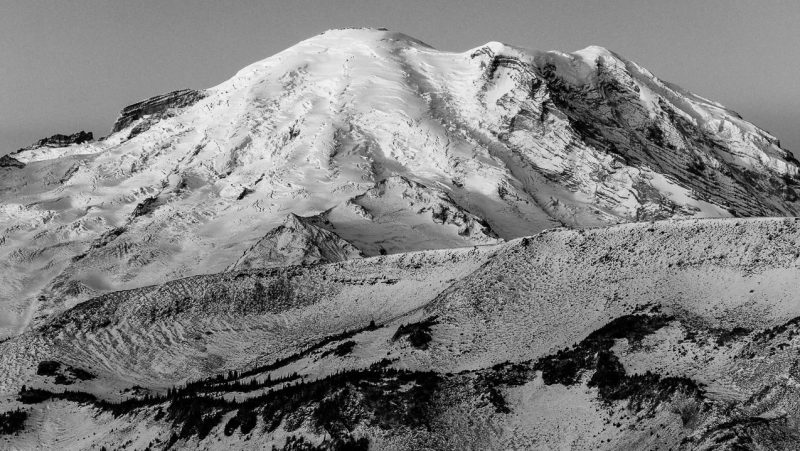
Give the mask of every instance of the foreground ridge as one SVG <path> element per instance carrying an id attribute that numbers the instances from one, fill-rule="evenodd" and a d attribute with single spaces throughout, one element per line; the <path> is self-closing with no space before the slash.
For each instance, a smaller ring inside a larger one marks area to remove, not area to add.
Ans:
<path id="1" fill-rule="evenodd" d="M 231 272 L 188 278 L 153 287 L 107 294 L 57 315 L 37 329 L 0 344 L 0 393 L 7 398 L 2 411 L 30 417 L 7 441 L 21 447 L 62 445 L 73 447 L 129 442 L 137 447 L 210 449 L 221 446 L 291 448 L 297 441 L 328 450 L 348 446 L 406 449 L 479 447 L 499 450 L 511 445 L 616 449 L 697 448 L 750 444 L 772 449 L 790 447 L 798 438 L 790 426 L 797 416 L 795 394 L 777 377 L 796 365 L 799 310 L 792 287 L 800 271 L 800 221 L 793 218 L 660 221 L 583 230 L 554 230 L 499 245 L 399 254 L 323 264 Z M 60 438 L 43 433 L 37 422 L 58 422 L 72 417 L 74 431 Z M 557 428 L 569 417 L 573 429 Z"/>

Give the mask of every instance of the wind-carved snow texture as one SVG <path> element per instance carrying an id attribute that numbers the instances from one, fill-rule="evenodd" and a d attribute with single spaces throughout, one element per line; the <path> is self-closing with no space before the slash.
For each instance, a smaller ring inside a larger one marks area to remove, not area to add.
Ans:
<path id="1" fill-rule="evenodd" d="M 799 440 L 794 425 L 800 415 L 796 391 L 787 383 L 798 363 L 800 311 L 795 285 L 800 273 L 800 222 L 792 218 L 662 221 L 584 230 L 553 230 L 499 245 L 398 254 L 324 264 L 241 271 L 187 278 L 152 287 L 106 294 L 48 319 L 41 327 L 0 344 L 0 392 L 5 410 L 24 409 L 32 419 L 19 434 L 5 439 L 16 446 L 84 448 L 131 442 L 133 447 L 225 448 L 262 449 L 301 439 L 325 449 L 338 449 L 331 443 L 364 440 L 377 449 L 556 448 L 593 449 L 788 449 Z"/>
<path id="2" fill-rule="evenodd" d="M 139 448 L 161 445 L 301 448 L 309 443 L 387 448 L 596 447 L 668 448 L 749 439 L 770 448 L 794 418 L 792 397 L 772 381 L 783 370 L 739 378 L 735 370 L 754 375 L 753 354 L 769 368 L 794 364 L 767 351 L 792 349 L 798 257 L 797 224 L 789 219 L 696 221 L 708 217 L 795 216 L 800 210 L 798 164 L 774 137 L 718 104 L 660 80 L 640 66 L 598 46 L 571 53 L 530 51 L 494 42 L 462 53 L 442 52 L 398 32 L 362 29 L 328 31 L 247 67 L 220 85 L 204 90 L 180 90 L 126 106 L 109 136 L 93 141 L 87 134 L 59 135 L 0 158 L 0 339 L 0 401 L 10 406 L 62 398 L 33 409 L 19 447 L 89 447 L 134 441 Z M 380 392 L 393 393 L 397 414 L 374 408 Z M 682 443 L 658 436 L 656 424 L 639 416 L 661 420 Z M 769 392 L 786 398 L 785 415 L 770 408 Z M 639 407 L 625 413 L 607 413 L 605 407 L 627 402 Z M 246 407 L 220 393 L 239 392 L 246 382 Z M 329 411 L 332 404 L 354 406 L 347 419 Z M 640 435 L 607 424 L 644 425 Z M 61 381 L 75 388 L 75 394 L 54 393 Z M 271 411 L 275 396 L 288 403 L 285 411 Z M 107 403 L 126 399 L 129 416 Z M 242 440 L 258 422 L 259 440 Z M 21 414 L 0 412 L 17 426 Z M 211 402 L 196 397 L 220 389 Z M 575 429 L 563 430 L 564 418 L 572 418 Z M 170 388 L 169 399 L 153 397 Z M 555 227 L 578 229 L 539 233 Z M 25 382 L 36 390 L 19 392 Z"/>

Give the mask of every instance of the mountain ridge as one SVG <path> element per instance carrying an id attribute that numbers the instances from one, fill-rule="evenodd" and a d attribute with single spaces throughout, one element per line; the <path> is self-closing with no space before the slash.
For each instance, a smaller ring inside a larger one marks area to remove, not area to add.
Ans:
<path id="1" fill-rule="evenodd" d="M 539 447 L 708 449 L 749 445 L 780 449 L 798 440 L 790 427 L 797 415 L 796 395 L 781 376 L 797 364 L 798 305 L 791 289 L 800 269 L 800 224 L 795 217 L 658 221 L 578 230 L 558 229 L 496 245 L 389 255 L 324 264 L 247 270 L 175 280 L 162 285 L 106 294 L 57 315 L 35 329 L 0 344 L 0 397 L 9 408 L 20 406 L 47 429 L 32 425 L 11 442 L 22 446 L 69 446 L 82 448 L 124 442 L 160 448 L 286 447 L 299 438 L 323 449 L 337 448 L 325 438 L 362 439 L 378 449 Z M 390 416 L 371 402 L 390 399 L 396 408 Z M 332 417 L 323 414 L 331 401 L 343 403 Z M 65 372 L 85 375 L 63 381 L 57 377 Z M 65 368 L 55 375 L 46 368 Z M 184 402 L 202 410 L 193 413 Z"/>

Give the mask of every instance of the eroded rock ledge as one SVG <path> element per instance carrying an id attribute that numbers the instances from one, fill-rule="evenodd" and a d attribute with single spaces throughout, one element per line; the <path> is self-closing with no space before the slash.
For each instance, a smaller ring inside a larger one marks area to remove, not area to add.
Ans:
<path id="1" fill-rule="evenodd" d="M 94 139 L 92 132 L 80 131 L 70 135 L 56 134 L 49 137 L 40 139 L 33 145 L 28 148 L 43 147 L 64 147 L 75 144 L 79 144 L 90 141 Z"/>
<path id="2" fill-rule="evenodd" d="M 124 129 L 136 121 L 147 115 L 157 115 L 161 116 L 171 108 L 182 108 L 192 105 L 205 96 L 204 91 L 200 91 L 189 89 L 182 89 L 153 97 L 133 104 L 126 107 L 122 110 L 112 129 L 112 134 Z"/>

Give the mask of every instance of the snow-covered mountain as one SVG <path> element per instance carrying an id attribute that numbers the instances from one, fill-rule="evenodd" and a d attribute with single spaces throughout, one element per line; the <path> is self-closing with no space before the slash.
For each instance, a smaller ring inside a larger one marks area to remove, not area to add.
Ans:
<path id="1" fill-rule="evenodd" d="M 125 107 L 110 136 L 91 142 L 47 140 L 5 158 L 0 171 L 0 328 L 5 335 L 23 329 L 30 320 L 110 290 L 127 289 L 196 274 L 220 272 L 232 265 L 290 214 L 322 219 L 323 228 L 349 242 L 365 255 L 486 244 L 532 234 L 557 225 L 578 227 L 674 217 L 797 215 L 798 165 L 772 136 L 719 105 L 659 80 L 644 68 L 597 46 L 572 53 L 530 51 L 494 42 L 462 53 L 441 52 L 405 35 L 380 29 L 331 30 L 245 68 L 225 83 L 203 91 L 181 90 Z"/>
<path id="2" fill-rule="evenodd" d="M 709 449 L 752 445 L 774 450 L 799 442 L 796 382 L 800 229 L 795 218 L 745 219 L 754 216 L 797 216 L 800 211 L 800 166 L 775 138 L 724 107 L 658 79 L 646 69 L 600 47 L 569 53 L 531 51 L 494 42 L 460 53 L 440 51 L 400 33 L 370 28 L 328 31 L 247 67 L 214 88 L 171 92 L 124 107 L 109 136 L 96 140 L 89 134 L 55 135 L 0 159 L 0 448 L 182 447 L 186 448 L 383 449 L 556 449 Z"/>

